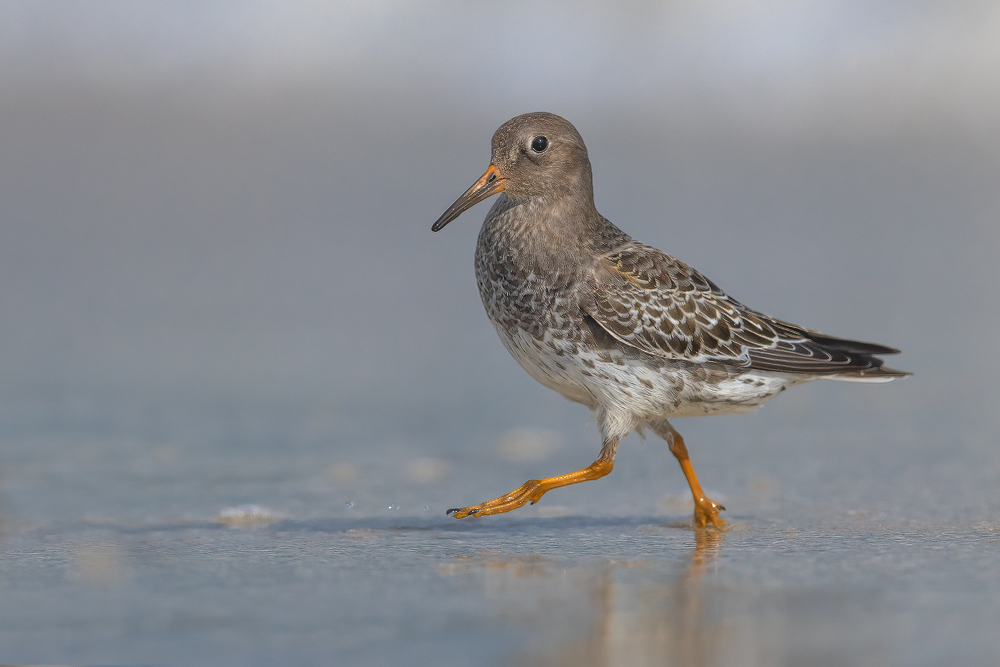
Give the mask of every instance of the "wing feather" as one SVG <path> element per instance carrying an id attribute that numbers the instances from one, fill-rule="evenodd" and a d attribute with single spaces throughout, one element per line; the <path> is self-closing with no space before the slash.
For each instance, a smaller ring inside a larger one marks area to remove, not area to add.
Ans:
<path id="1" fill-rule="evenodd" d="M 704 276 L 679 260 L 648 246 L 635 242 L 629 242 L 603 257 L 595 275 L 590 296 L 583 309 L 598 325 L 619 342 L 651 355 L 694 362 L 712 361 L 754 370 L 823 376 L 900 376 L 906 374 L 881 368 L 883 361 L 873 355 L 896 353 L 894 349 L 878 345 L 835 338 L 777 320 L 752 310 L 730 297 Z"/>

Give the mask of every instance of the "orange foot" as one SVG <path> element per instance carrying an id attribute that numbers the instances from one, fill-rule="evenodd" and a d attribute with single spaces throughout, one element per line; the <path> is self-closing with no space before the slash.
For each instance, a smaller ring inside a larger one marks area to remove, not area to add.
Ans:
<path id="1" fill-rule="evenodd" d="M 613 460 L 610 455 L 596 461 L 586 468 L 563 475 L 541 479 L 529 480 L 509 494 L 470 507 L 449 509 L 447 515 L 460 519 L 470 516 L 484 516 L 508 512 L 520 507 L 529 502 L 536 503 L 545 493 L 551 489 L 600 478 L 610 473 L 613 467 Z"/>
<path id="2" fill-rule="evenodd" d="M 529 502 L 535 504 L 548 489 L 544 488 L 541 480 L 529 480 L 519 488 L 506 495 L 476 505 L 463 508 L 455 508 L 447 510 L 447 515 L 459 519 L 465 518 L 469 516 L 484 516 L 503 513 L 516 509 Z"/>
<path id="3" fill-rule="evenodd" d="M 718 512 L 726 508 L 706 497 L 699 497 L 695 499 L 694 524 L 696 528 L 704 527 L 711 525 L 719 529 L 724 529 L 727 523 L 719 516 Z"/>

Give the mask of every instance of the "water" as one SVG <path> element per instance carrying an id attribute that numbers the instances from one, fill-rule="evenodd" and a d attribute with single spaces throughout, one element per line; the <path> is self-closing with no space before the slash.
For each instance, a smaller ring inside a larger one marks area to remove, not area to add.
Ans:
<path id="1" fill-rule="evenodd" d="M 483 50 L 499 29 L 533 24 L 522 7 L 504 16 L 408 8 L 354 17 L 350 40 L 330 40 L 324 10 L 298 7 L 276 25 L 264 7 L 220 9 L 204 30 L 185 32 L 189 9 L 149 3 L 126 16 L 74 8 L 56 21 L 29 2 L 3 8 L 4 92 L 0 99 L 0 516 L 0 661 L 29 663 L 890 665 L 995 664 L 1000 660 L 1000 468 L 995 299 L 1000 241 L 1000 121 L 996 118 L 995 18 L 982 7 L 907 9 L 892 3 L 839 10 L 776 8 L 748 28 L 743 15 L 637 7 L 581 19 L 561 4 L 544 12 L 557 28 L 545 45 L 519 33 L 505 74 L 480 79 Z M 485 207 L 475 208 L 437 235 L 428 226 L 486 168 L 491 131 L 513 114 L 545 108 L 570 117 L 589 143 L 599 209 L 628 232 L 689 262 L 742 301 L 795 323 L 903 349 L 889 364 L 915 374 L 886 386 L 820 382 L 791 390 L 753 415 L 677 421 L 707 494 L 727 506 L 728 533 L 691 531 L 689 492 L 675 461 L 659 439 L 626 438 L 608 478 L 555 491 L 510 515 L 455 521 L 444 510 L 496 497 L 533 478 L 581 469 L 599 453 L 598 433 L 584 410 L 536 384 L 506 355 L 481 309 L 472 274 L 472 248 Z M 563 73 L 566 92 L 546 83 Z"/>
<path id="2" fill-rule="evenodd" d="M 431 476 L 419 447 L 347 441 L 336 434 L 351 430 L 327 414 L 319 425 L 315 411 L 251 402 L 218 405 L 157 395 L 98 399 L 74 394 L 5 400 L 0 636 L 6 660 L 95 663 L 323 664 L 335 659 L 358 664 L 628 664 L 729 665 L 826 664 L 897 665 L 992 664 L 1000 655 L 993 629 L 1000 620 L 1000 508 L 997 449 L 991 440 L 959 432 L 946 450 L 911 434 L 891 418 L 843 419 L 866 411 L 846 404 L 853 393 L 895 388 L 832 384 L 801 387 L 805 408 L 792 397 L 752 416 L 680 422 L 709 495 L 726 503 L 731 530 L 723 534 L 690 530 L 691 505 L 681 473 L 661 442 L 625 440 L 614 473 L 602 481 L 554 491 L 537 504 L 503 516 L 458 521 L 444 517 L 445 508 L 493 497 L 532 476 L 567 471 L 589 458 L 597 445 L 596 431 L 572 405 L 553 403 L 554 420 L 580 439 L 539 460 L 511 459 L 510 440 L 526 434 L 518 428 L 477 449 L 445 434 L 436 452 L 444 472 Z"/>

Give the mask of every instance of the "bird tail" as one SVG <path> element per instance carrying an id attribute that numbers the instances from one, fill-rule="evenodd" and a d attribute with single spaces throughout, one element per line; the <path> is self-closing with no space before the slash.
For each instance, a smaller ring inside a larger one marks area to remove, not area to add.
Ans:
<path id="1" fill-rule="evenodd" d="M 862 382 L 886 382 L 909 375 L 910 373 L 884 367 L 880 355 L 897 354 L 900 350 L 882 345 L 833 337 L 775 320 L 772 324 L 780 337 L 774 348 L 750 350 L 751 368 L 836 380 Z"/>

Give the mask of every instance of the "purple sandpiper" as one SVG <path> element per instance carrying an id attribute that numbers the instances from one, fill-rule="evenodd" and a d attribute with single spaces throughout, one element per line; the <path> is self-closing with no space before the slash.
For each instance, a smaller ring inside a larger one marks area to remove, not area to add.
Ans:
<path id="1" fill-rule="evenodd" d="M 591 166 L 583 139 L 571 123 L 552 113 L 530 113 L 510 119 L 494 133 L 489 169 L 431 226 L 435 233 L 479 201 L 500 194 L 484 220 L 475 251 L 476 277 L 485 308 L 506 349 L 533 378 L 569 399 L 587 405 L 595 417 L 603 442 L 599 457 L 589 467 L 567 474 L 529 481 L 508 494 L 476 505 L 447 511 L 456 518 L 503 513 L 537 500 L 550 489 L 602 477 L 610 473 L 619 440 L 632 431 L 648 428 L 664 439 L 682 467 L 694 498 L 694 526 L 725 526 L 718 512 L 724 508 L 706 496 L 697 480 L 684 441 L 668 420 L 678 417 L 747 413 L 793 385 L 820 379 L 883 382 L 909 374 L 884 367 L 877 355 L 898 353 L 891 347 L 827 336 L 749 309 L 684 262 L 631 238 L 598 213 L 594 203 Z"/>

